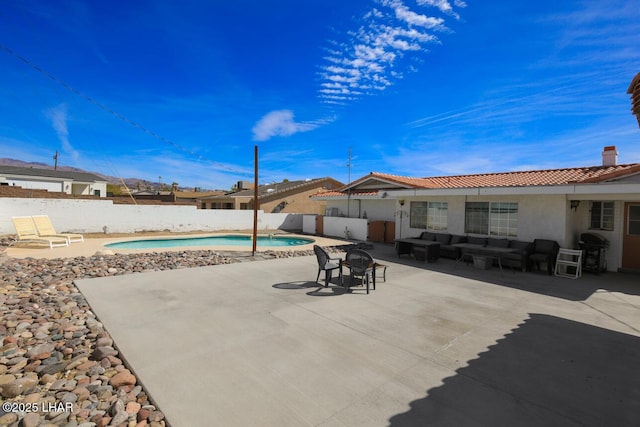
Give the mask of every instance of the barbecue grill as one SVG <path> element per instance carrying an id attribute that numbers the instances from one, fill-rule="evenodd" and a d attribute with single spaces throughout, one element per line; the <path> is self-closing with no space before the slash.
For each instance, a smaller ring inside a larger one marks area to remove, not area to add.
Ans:
<path id="1" fill-rule="evenodd" d="M 596 233 L 584 233 L 580 235 L 580 248 L 583 252 L 583 270 L 598 273 L 606 271 L 607 267 L 605 255 L 607 249 L 609 245 L 609 241 L 602 236 Z"/>

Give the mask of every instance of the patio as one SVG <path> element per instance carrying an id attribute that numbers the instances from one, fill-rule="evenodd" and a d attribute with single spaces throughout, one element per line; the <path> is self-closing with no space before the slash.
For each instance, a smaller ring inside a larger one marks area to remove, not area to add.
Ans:
<path id="1" fill-rule="evenodd" d="M 312 256 L 82 280 L 75 281 L 133 369 L 173 426 L 208 425 L 320 426 L 387 425 L 637 425 L 640 421 L 640 374 L 636 368 L 640 355 L 640 286 L 638 277 L 619 274 L 587 275 L 575 281 L 537 273 L 486 271 L 443 260 L 431 264 L 397 257 L 391 246 L 377 245 L 372 254 L 389 266 L 386 280 L 367 296 L 362 289 L 347 295 L 338 287 L 322 288 L 313 282 L 318 266 Z"/>

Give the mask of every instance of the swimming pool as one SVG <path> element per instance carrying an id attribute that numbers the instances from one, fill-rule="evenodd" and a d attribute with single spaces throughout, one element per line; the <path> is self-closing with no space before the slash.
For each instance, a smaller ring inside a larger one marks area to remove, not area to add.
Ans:
<path id="1" fill-rule="evenodd" d="M 195 246 L 241 246 L 252 247 L 252 236 L 244 235 L 218 235 L 220 236 L 198 237 L 170 238 L 154 239 L 135 240 L 111 243 L 105 245 L 105 247 L 113 249 L 152 249 Z M 258 236 L 257 243 L 257 247 L 285 247 L 305 245 L 314 243 L 314 239 L 288 236 Z"/>

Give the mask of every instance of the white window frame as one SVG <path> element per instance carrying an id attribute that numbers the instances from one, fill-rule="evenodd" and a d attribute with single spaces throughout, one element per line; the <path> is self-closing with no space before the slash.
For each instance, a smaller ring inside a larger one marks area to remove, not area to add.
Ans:
<path id="1" fill-rule="evenodd" d="M 513 237 L 517 237 L 518 225 L 518 202 L 465 202 L 465 232 L 472 234 Z M 473 211 L 468 210 L 471 207 L 475 207 Z"/>
<path id="2" fill-rule="evenodd" d="M 412 201 L 410 204 L 410 227 L 437 231 L 448 230 L 448 202 L 418 201 Z"/>
<path id="3" fill-rule="evenodd" d="M 615 201 L 591 201 L 590 215 L 589 220 L 589 229 L 596 230 L 613 231 L 615 224 Z M 595 213 L 599 217 L 594 218 Z"/>

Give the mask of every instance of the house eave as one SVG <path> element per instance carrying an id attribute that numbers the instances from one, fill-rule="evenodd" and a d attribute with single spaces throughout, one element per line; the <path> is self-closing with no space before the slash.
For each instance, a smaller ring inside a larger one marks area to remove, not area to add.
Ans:
<path id="1" fill-rule="evenodd" d="M 512 196 L 521 195 L 563 195 L 598 194 L 636 194 L 640 195 L 640 186 L 634 183 L 624 184 L 612 182 L 582 184 L 581 183 L 561 185 L 537 186 L 492 187 L 479 187 L 444 189 L 422 189 L 400 190 L 389 190 L 389 198 L 411 197 L 442 196 L 497 196 L 508 195 Z"/>

